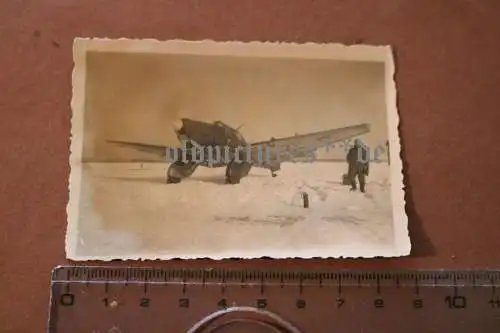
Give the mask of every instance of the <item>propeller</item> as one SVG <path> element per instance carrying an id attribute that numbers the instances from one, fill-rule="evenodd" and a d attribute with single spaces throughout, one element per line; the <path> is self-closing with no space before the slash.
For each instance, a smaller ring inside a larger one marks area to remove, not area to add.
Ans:
<path id="1" fill-rule="evenodd" d="M 172 125 L 175 134 L 176 133 L 178 135 L 180 134 L 182 129 L 183 129 L 183 123 L 182 119 L 177 119 L 179 120 L 174 121 Z"/>

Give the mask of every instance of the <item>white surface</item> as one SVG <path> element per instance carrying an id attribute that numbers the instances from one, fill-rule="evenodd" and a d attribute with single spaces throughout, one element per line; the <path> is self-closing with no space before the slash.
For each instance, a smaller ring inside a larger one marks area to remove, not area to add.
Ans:
<path id="1" fill-rule="evenodd" d="M 388 164 L 373 163 L 367 185 L 367 193 L 350 192 L 349 187 L 339 184 L 346 167 L 345 163 L 316 162 L 312 163 L 285 163 L 276 178 L 271 177 L 269 171 L 255 168 L 239 185 L 224 185 L 224 169 L 199 168 L 192 177 L 179 184 L 165 184 L 166 165 L 158 163 L 140 164 L 89 164 L 83 166 L 81 199 L 79 208 L 80 216 L 74 235 L 75 245 L 69 255 L 70 259 L 156 259 L 206 257 L 214 258 L 235 257 L 359 257 L 398 255 L 394 251 L 393 223 Z M 310 209 L 302 208 L 301 190 L 309 193 Z"/>

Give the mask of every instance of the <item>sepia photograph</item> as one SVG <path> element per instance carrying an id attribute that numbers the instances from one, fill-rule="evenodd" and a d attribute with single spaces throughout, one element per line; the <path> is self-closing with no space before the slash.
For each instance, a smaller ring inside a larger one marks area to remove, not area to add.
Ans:
<path id="1" fill-rule="evenodd" d="M 74 66 L 72 79 L 70 169 L 66 256 L 73 260 L 228 258 L 348 258 L 395 257 L 408 255 L 411 248 L 405 206 L 393 52 L 390 46 L 248 42 L 186 41 L 179 40 L 76 38 L 73 45 Z"/>

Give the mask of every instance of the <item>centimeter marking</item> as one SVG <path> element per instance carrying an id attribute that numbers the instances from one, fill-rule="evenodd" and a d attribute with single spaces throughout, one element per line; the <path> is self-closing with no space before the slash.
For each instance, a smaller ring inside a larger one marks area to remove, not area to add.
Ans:
<path id="1" fill-rule="evenodd" d="M 413 316 L 404 309 L 417 309 L 444 316 L 442 321 L 421 322 L 434 330 L 437 325 L 445 331 L 452 329 L 456 331 L 471 331 L 471 327 L 480 320 L 483 326 L 487 324 L 495 328 L 487 332 L 495 332 L 500 318 L 500 296 L 496 290 L 500 284 L 500 270 L 343 270 L 321 271 L 278 269 L 177 268 L 158 268 L 95 266 L 59 266 L 52 271 L 51 300 L 49 319 L 49 332 L 86 332 L 86 324 L 106 326 L 108 320 L 115 320 L 121 325 L 137 325 L 126 320 L 134 314 L 141 317 L 151 333 L 164 330 L 151 321 L 156 310 L 194 309 L 188 316 L 185 310 L 179 328 L 192 323 L 187 321 L 202 318 L 213 309 L 232 309 L 238 301 L 259 310 L 278 310 L 279 306 L 286 308 L 287 304 L 298 309 L 304 309 L 309 302 L 323 307 L 346 308 L 345 303 L 349 304 L 350 314 L 356 311 L 368 321 L 364 326 L 382 325 L 387 329 L 396 324 L 403 331 L 419 332 L 411 327 L 412 319 L 388 324 L 369 316 L 370 308 L 383 316 L 379 309 L 386 308 L 397 314 L 399 308 L 407 316 Z M 316 323 L 308 321 L 306 317 L 295 316 L 294 321 L 312 330 Z M 345 312 L 342 318 L 346 327 L 359 330 L 361 324 L 357 321 L 346 321 Z M 105 308 L 118 308 L 122 309 L 107 319 L 102 316 Z M 128 301 L 118 307 L 116 295 L 117 290 Z M 329 292 L 320 290 L 327 287 L 337 291 L 338 295 L 332 297 Z M 135 312 L 135 306 L 142 308 L 152 308 L 149 312 Z M 135 286 L 129 289 L 114 289 L 116 285 Z M 105 303 L 103 309 L 99 308 L 94 296 Z M 458 316 L 467 315 L 467 320 L 458 324 Z M 334 326 L 336 321 L 326 321 L 321 325 Z M 86 319 L 78 322 L 79 314 L 85 313 Z M 156 289 L 152 295 L 147 295 L 150 287 Z M 291 293 L 287 291 L 280 292 L 284 287 L 291 288 Z M 80 307 L 85 308 L 82 313 L 75 310 Z M 341 316 L 333 312 L 327 316 Z M 92 284 L 100 287 L 87 289 Z M 449 309 L 461 309 L 458 313 Z M 170 286 L 160 290 L 156 287 Z M 178 325 L 168 321 L 167 325 Z M 104 293 L 99 290 L 104 286 Z"/>
<path id="2" fill-rule="evenodd" d="M 261 287 L 262 292 L 265 285 L 278 285 L 282 287 L 288 285 L 297 285 L 300 291 L 305 286 L 315 285 L 321 287 L 329 285 L 336 285 L 340 293 L 344 286 L 375 287 L 380 293 L 380 287 L 390 285 L 398 288 L 404 286 L 413 286 L 417 291 L 422 287 L 451 287 L 472 286 L 491 287 L 494 291 L 500 284 L 500 270 L 397 270 L 393 271 L 381 270 L 363 270 L 319 271 L 279 269 L 236 269 L 214 268 L 146 268 L 99 266 L 57 266 L 52 273 L 52 282 L 69 284 L 74 283 L 80 283 L 93 284 L 97 283 L 112 284 L 119 283 L 130 284 L 143 283 L 146 290 L 148 284 L 182 284 L 184 288 L 190 285 L 207 285 L 216 284 L 224 286 L 235 285 L 256 285 Z"/>

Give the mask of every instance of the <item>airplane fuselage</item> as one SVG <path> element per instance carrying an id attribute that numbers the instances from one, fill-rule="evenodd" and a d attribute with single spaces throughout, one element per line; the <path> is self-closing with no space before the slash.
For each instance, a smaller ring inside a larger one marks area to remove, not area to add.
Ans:
<path id="1" fill-rule="evenodd" d="M 235 148 L 239 146 L 246 146 L 246 141 L 239 131 L 219 121 L 212 123 L 205 122 L 183 118 L 181 127 L 176 130 L 177 137 L 181 142 L 186 139 L 195 143 L 201 146 L 224 147 L 228 147 Z"/>
<path id="2" fill-rule="evenodd" d="M 173 163 L 169 168 L 167 181 L 174 183 L 178 182 L 185 176 L 190 176 L 198 166 L 208 167 L 213 168 L 226 167 L 226 182 L 231 183 L 238 183 L 240 179 L 248 174 L 251 168 L 251 163 L 244 159 L 242 152 L 247 145 L 246 141 L 239 131 L 219 121 L 212 123 L 183 118 L 180 127 L 175 129 L 176 134 L 182 146 L 178 155 L 178 161 Z"/>
<path id="3" fill-rule="evenodd" d="M 134 142 L 114 141 L 110 142 L 131 147 L 141 151 L 150 152 L 167 159 L 170 164 L 167 173 L 167 183 L 178 183 L 184 178 L 190 177 L 199 166 L 214 168 L 226 167 L 226 183 L 235 184 L 239 183 L 241 178 L 246 177 L 252 167 L 256 167 L 268 169 L 273 177 L 276 176 L 275 172 L 280 170 L 282 161 L 294 161 L 294 159 L 308 157 L 320 147 L 324 147 L 330 143 L 356 136 L 370 131 L 369 124 L 364 124 L 320 131 L 306 134 L 296 134 L 291 137 L 272 139 L 265 141 L 248 143 L 237 128 L 233 128 L 218 120 L 211 123 L 184 118 L 173 128 L 181 144 L 182 148 L 170 148 L 163 145 L 153 145 Z"/>

